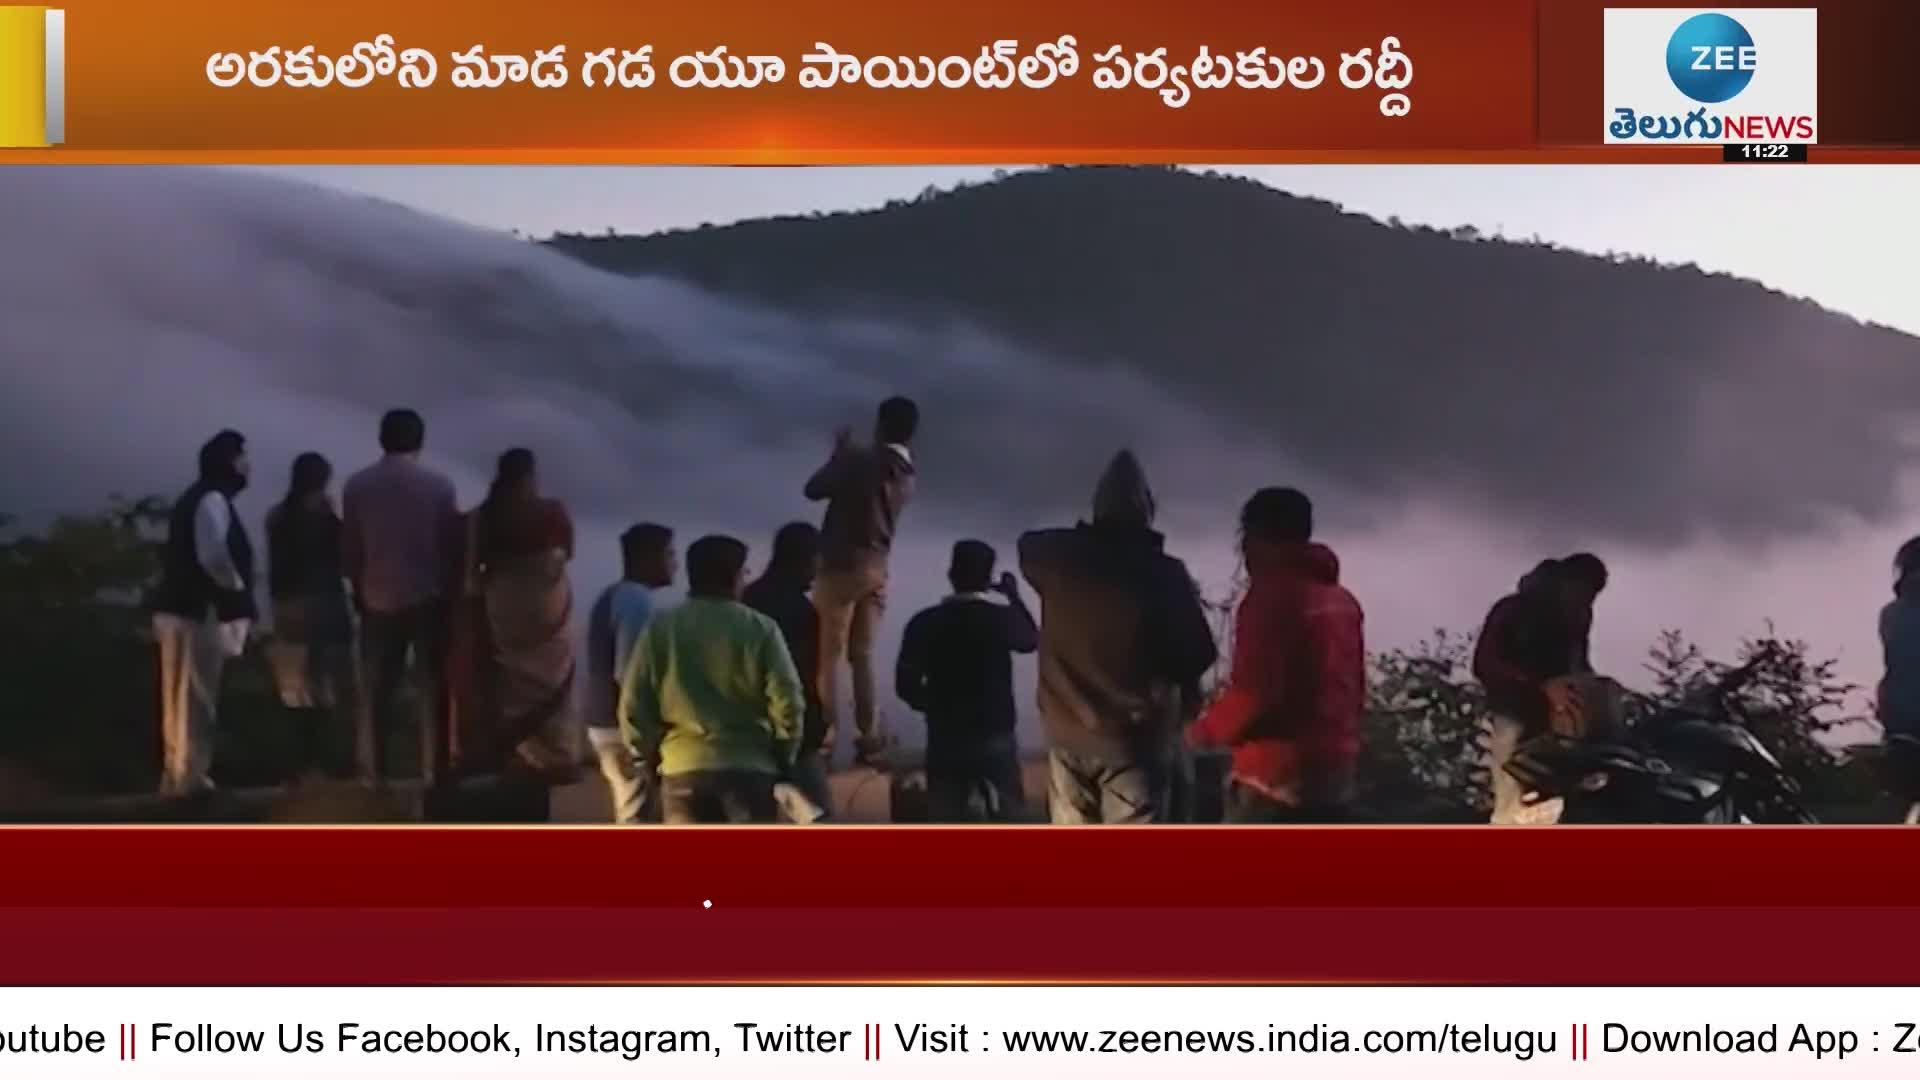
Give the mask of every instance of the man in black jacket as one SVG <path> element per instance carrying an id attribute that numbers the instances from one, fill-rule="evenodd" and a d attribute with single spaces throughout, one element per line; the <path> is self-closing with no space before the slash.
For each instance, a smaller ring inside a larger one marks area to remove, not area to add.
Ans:
<path id="1" fill-rule="evenodd" d="M 1050 808 L 1055 824 L 1156 823 L 1168 821 L 1175 729 L 1183 717 L 1183 692 L 1196 685 L 1217 660 L 1217 651 L 1203 606 L 1184 563 L 1165 553 L 1163 537 L 1152 528 L 1156 508 L 1139 462 L 1124 450 L 1113 459 L 1095 492 L 1093 521 L 1073 528 L 1030 532 L 1020 540 L 1021 568 L 1042 599 L 1039 704 L 1051 745 Z"/>
<path id="2" fill-rule="evenodd" d="M 1011 573 L 992 584 L 997 555 L 991 546 L 977 540 L 962 540 L 954 546 L 949 578 L 955 593 L 944 602 L 918 614 L 906 627 L 896 670 L 897 696 L 925 717 L 928 728 L 926 765 L 930 819 L 936 822 L 976 821 L 975 795 L 985 797 L 985 818 L 998 821 L 1019 815 L 1024 806 L 1017 744 L 1012 655 L 1034 653 L 1039 634 Z"/>
<path id="3" fill-rule="evenodd" d="M 805 716 L 797 760 L 789 778 L 823 812 L 831 805 L 823 746 L 826 735 L 825 717 L 813 674 L 817 671 L 819 650 L 819 615 L 809 595 L 817 576 L 819 559 L 819 532 L 811 524 L 796 521 L 781 528 L 775 535 L 771 556 L 764 574 L 745 589 L 742 599 L 747 606 L 771 618 L 779 626 L 805 687 Z"/>
<path id="4" fill-rule="evenodd" d="M 161 578 L 150 600 L 158 659 L 163 760 L 161 794 L 180 798 L 211 792 L 210 772 L 222 676 L 226 661 L 243 653 L 252 623 L 256 617 L 254 552 L 247 531 L 232 502 L 247 485 L 249 469 L 243 436 L 228 429 L 211 438 L 199 451 L 198 478 L 174 504 L 162 556 Z"/>

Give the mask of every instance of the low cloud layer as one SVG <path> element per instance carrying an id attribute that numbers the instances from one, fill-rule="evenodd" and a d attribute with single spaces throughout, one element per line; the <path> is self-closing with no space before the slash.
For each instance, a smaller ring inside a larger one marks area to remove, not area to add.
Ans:
<path id="1" fill-rule="evenodd" d="M 965 324 L 790 317 L 664 280 L 614 277 L 535 246 L 339 194 L 242 174 L 153 169 L 0 169 L 10 244 L 0 255 L 0 450 L 12 464 L 0 482 L 0 509 L 29 519 L 97 507 L 108 493 L 172 493 L 189 479 L 194 448 L 213 430 L 232 425 L 251 436 L 256 470 L 253 515 L 279 495 L 293 454 L 317 448 L 344 473 L 371 460 L 379 411 L 403 403 L 428 414 L 432 458 L 455 474 L 466 502 L 479 498 L 497 452 L 521 444 L 540 452 L 549 489 L 572 505 L 585 537 L 575 583 L 583 596 L 614 574 L 614 535 L 631 520 L 660 519 L 691 535 L 726 529 L 763 546 L 779 523 L 818 514 L 798 493 L 839 424 L 864 425 L 880 396 L 910 392 L 927 404 L 922 499 L 909 514 L 884 657 L 910 610 L 939 597 L 947 545 L 976 534 L 1008 550 L 1021 529 L 1080 516 L 1102 462 L 1122 444 L 1139 449 L 1159 490 L 1171 542 L 1218 594 L 1233 574 L 1232 515 L 1246 492 L 1266 483 L 1300 483 L 1320 496 L 1379 645 L 1406 643 L 1439 625 L 1469 629 L 1567 519 L 1658 466 L 1654 449 L 1593 449 L 1591 483 L 1540 484 L 1531 501 L 1493 494 L 1475 468 L 1537 468 L 1527 431 L 1588 431 L 1618 421 L 1617 401 L 1588 416 L 1571 395 L 1519 428 L 1481 422 L 1485 450 L 1471 460 L 1436 457 L 1460 482 L 1389 486 L 1373 481 L 1386 462 L 1338 460 L 1316 443 L 1300 454 L 1242 409 L 1210 408 L 1131 368 L 1095 369 L 1012 346 Z M 1833 513 L 1806 522 L 1815 537 L 1762 543 L 1598 536 L 1619 572 L 1602 618 L 1600 656 L 1627 674 L 1658 627 L 1683 624 L 1711 643 L 1728 641 L 1766 616 L 1847 654 L 1856 678 L 1869 675 L 1872 619 L 1906 491 L 1857 500 L 1861 521 Z M 1764 411 L 1718 418 L 1706 383 L 1684 384 L 1688 477 L 1727 487 L 1695 521 L 1739 538 L 1743 504 L 1780 521 L 1799 506 L 1788 483 L 1753 476 L 1752 441 L 1776 437 L 1783 417 Z M 1829 440 L 1838 459 L 1817 467 L 1880 482 L 1904 467 L 1875 437 Z M 1847 429 L 1845 409 L 1857 397 L 1800 372 L 1768 394 L 1801 393 L 1829 431 Z M 1486 407 L 1487 386 L 1435 375 L 1423 404 L 1437 414 Z M 1495 498 L 1506 516 L 1493 526 L 1477 510 Z M 1837 360 L 1831 380 L 1859 377 Z"/>

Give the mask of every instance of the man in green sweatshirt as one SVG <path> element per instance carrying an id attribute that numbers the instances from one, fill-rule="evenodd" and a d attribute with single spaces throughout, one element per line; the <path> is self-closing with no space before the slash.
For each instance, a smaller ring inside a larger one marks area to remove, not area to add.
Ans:
<path id="1" fill-rule="evenodd" d="M 775 785 L 795 761 L 806 707 L 803 686 L 778 624 L 740 603 L 748 555 L 747 545 L 731 537 L 709 536 L 694 543 L 685 554 L 690 599 L 676 609 L 652 618 L 634 648 L 621 687 L 619 714 L 622 733 L 642 767 L 658 771 L 664 824 L 759 823 L 776 821 Z"/>

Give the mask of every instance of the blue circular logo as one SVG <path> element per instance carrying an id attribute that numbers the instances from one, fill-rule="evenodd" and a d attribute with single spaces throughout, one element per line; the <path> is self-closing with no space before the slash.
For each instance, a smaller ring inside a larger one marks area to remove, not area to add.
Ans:
<path id="1" fill-rule="evenodd" d="M 1708 13 L 1689 18 L 1674 31 L 1667 48 L 1667 67 L 1673 83 L 1686 96 L 1698 102 L 1713 104 L 1727 101 L 1742 92 L 1752 80 L 1756 64 L 1757 54 L 1752 37 L 1741 23 L 1724 14 Z"/>

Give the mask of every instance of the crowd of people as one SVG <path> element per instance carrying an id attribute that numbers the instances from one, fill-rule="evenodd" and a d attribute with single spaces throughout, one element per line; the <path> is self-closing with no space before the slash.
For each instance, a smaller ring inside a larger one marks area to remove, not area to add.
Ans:
<path id="1" fill-rule="evenodd" d="M 749 580 L 749 545 L 734 536 L 701 536 L 681 551 L 671 526 L 642 522 L 621 535 L 622 578 L 600 592 L 588 612 L 584 673 L 577 678 L 571 581 L 575 529 L 564 506 L 542 495 L 534 453 L 507 450 L 484 501 L 462 513 L 451 481 L 421 462 L 427 427 L 417 412 L 396 409 L 381 420 L 381 458 L 345 481 L 336 508 L 329 462 L 310 452 L 294 460 L 287 494 L 265 516 L 272 631 L 265 649 L 281 699 L 298 723 L 311 769 L 380 787 L 393 781 L 392 745 L 401 730 L 419 734 L 419 778 L 434 792 L 486 777 L 540 793 L 527 816 L 545 815 L 545 791 L 598 762 L 616 822 L 741 823 L 830 817 L 829 761 L 849 715 L 855 766 L 885 767 L 891 743 L 878 721 L 874 644 L 887 607 L 890 551 L 915 487 L 916 403 L 896 397 L 881 404 L 870 442 L 843 431 L 803 493 L 826 508 L 821 522 L 781 526 L 761 574 Z M 1297 489 L 1273 487 L 1252 494 L 1238 518 L 1248 585 L 1237 605 L 1225 678 L 1207 693 L 1203 682 L 1221 658 L 1195 581 L 1155 529 L 1156 503 L 1139 460 L 1122 450 L 1099 479 L 1088 520 L 1020 537 L 1015 575 L 985 541 L 962 539 L 951 550 L 950 597 L 907 622 L 893 677 L 898 698 L 924 717 L 928 815 L 936 822 L 1018 820 L 1026 813 L 1013 658 L 1038 652 L 1038 706 L 1048 747 L 1047 810 L 1056 824 L 1156 823 L 1190 815 L 1193 752 L 1214 750 L 1230 757 L 1224 817 L 1242 823 L 1337 822 L 1353 813 L 1367 679 L 1362 605 L 1341 583 L 1339 558 L 1315 537 L 1313 502 Z M 201 448 L 198 480 L 175 502 L 152 606 L 160 671 L 163 793 L 184 798 L 208 792 L 223 667 L 245 650 L 256 617 L 256 552 L 234 501 L 250 480 L 245 438 L 223 430 Z M 1494 822 L 1551 822 L 1555 807 L 1531 802 L 1501 766 L 1524 741 L 1547 730 L 1591 668 L 1589 636 L 1608 568 L 1586 553 L 1544 561 L 1489 610 L 1472 663 L 1489 701 Z M 1920 540 L 1901 553 L 1899 597 L 1881 621 L 1891 660 L 1911 654 Z M 685 574 L 686 600 L 668 609 L 658 596 Z M 1891 673 L 1882 700 L 1920 699 Z M 1037 619 L 1022 596 L 1021 577 L 1040 598 Z"/>

